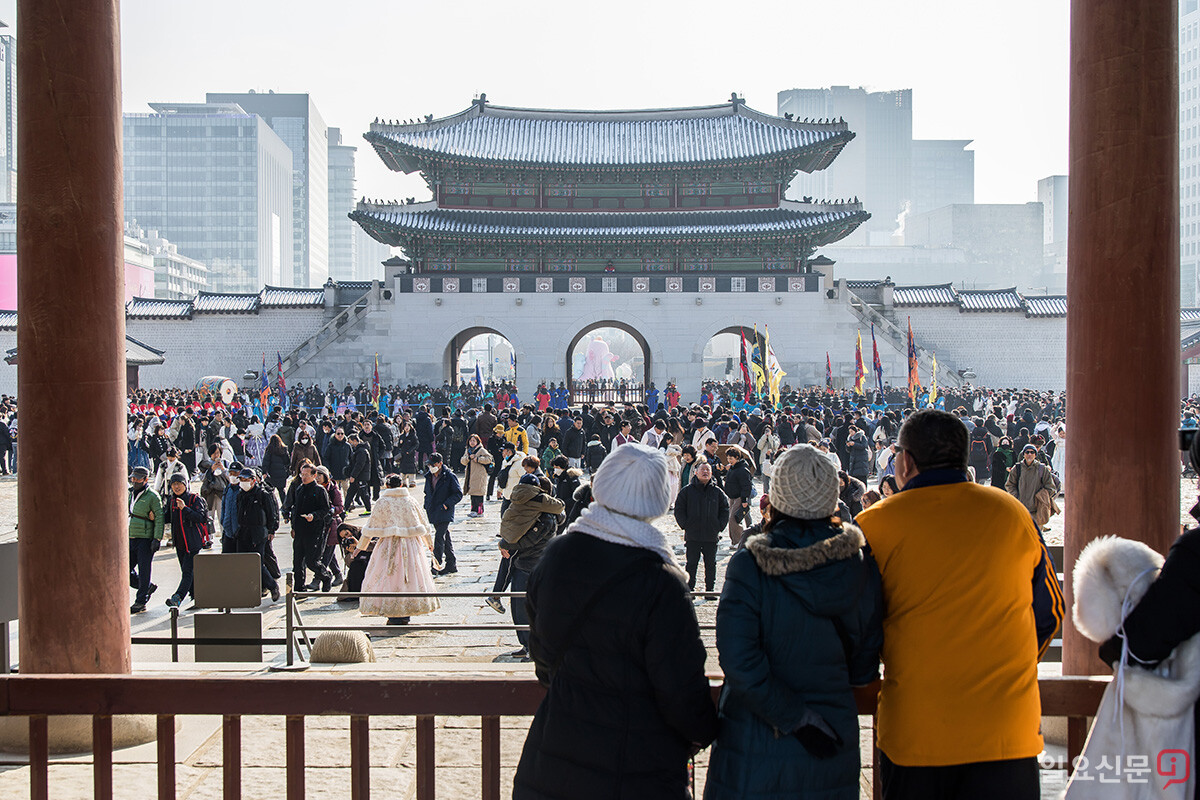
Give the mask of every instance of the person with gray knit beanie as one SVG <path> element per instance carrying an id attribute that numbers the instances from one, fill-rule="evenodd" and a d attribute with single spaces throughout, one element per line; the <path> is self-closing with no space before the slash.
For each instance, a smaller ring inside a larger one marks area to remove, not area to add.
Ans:
<path id="1" fill-rule="evenodd" d="M 720 704 L 721 730 L 712 750 L 705 792 L 705 800 L 769 797 L 819 797 L 829 800 L 855 800 L 859 795 L 859 759 L 857 710 L 852 687 L 869 685 L 878 678 L 882 631 L 882 594 L 878 568 L 863 548 L 865 541 L 859 528 L 833 520 L 838 510 L 839 481 L 836 469 L 824 453 L 805 443 L 786 449 L 776 461 L 763 532 L 747 538 L 744 549 L 731 556 L 717 614 L 716 642 L 725 679 Z"/>
<path id="2" fill-rule="evenodd" d="M 705 670 L 706 652 L 683 574 L 663 533 L 650 523 L 666 512 L 672 496 L 664 453 L 658 449 L 630 442 L 615 449 L 598 468 L 591 483 L 593 502 L 565 532 L 549 542 L 526 587 L 530 653 L 540 682 L 549 689 L 531 724 L 514 780 L 513 800 L 550 797 L 595 798 L 622 797 L 688 799 L 688 757 L 717 737 L 717 716 Z"/>

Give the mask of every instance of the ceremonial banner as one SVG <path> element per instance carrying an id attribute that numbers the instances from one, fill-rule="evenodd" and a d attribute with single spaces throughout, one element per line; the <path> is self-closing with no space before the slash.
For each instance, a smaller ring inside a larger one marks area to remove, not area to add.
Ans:
<path id="1" fill-rule="evenodd" d="M 830 357 L 828 351 L 827 354 L 826 388 L 828 393 L 833 393 L 832 373 Z"/>
<path id="2" fill-rule="evenodd" d="M 907 348 L 908 356 L 908 391 L 910 400 L 915 401 L 917 397 L 917 390 L 921 388 L 918 365 L 918 358 L 911 326 L 911 317 L 908 320 Z"/>
<path id="3" fill-rule="evenodd" d="M 875 337 L 874 326 L 872 323 L 871 329 L 871 333 L 873 348 L 873 367 L 876 377 L 878 390 L 882 398 L 884 390 L 883 369 Z"/>
<path id="4" fill-rule="evenodd" d="M 865 369 L 863 359 L 862 348 L 861 329 L 857 334 L 857 339 L 855 355 L 855 393 L 861 395 L 864 393 L 865 376 Z"/>

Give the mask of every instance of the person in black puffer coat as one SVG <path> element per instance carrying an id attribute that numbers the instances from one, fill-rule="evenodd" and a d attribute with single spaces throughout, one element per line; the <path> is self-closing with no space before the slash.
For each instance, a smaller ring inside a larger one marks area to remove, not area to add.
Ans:
<path id="1" fill-rule="evenodd" d="M 849 435 L 847 441 L 847 449 L 848 459 L 846 465 L 846 472 L 851 476 L 856 478 L 865 485 L 868 481 L 871 463 L 871 449 L 864 432 L 852 424 L 849 429 Z"/>
<path id="2" fill-rule="evenodd" d="M 728 533 L 733 546 L 737 545 L 742 535 L 743 522 L 753 524 L 750 513 L 750 504 L 755 494 L 749 455 L 742 447 L 730 446 L 726 451 L 727 467 L 722 487 L 729 499 L 730 511 L 728 522 Z"/>
<path id="3" fill-rule="evenodd" d="M 718 726 L 710 686 L 704 672 L 706 654 L 684 580 L 663 534 L 649 522 L 666 513 L 671 496 L 663 452 L 637 444 L 626 444 L 606 459 L 594 479 L 595 502 L 567 532 L 551 541 L 529 581 L 526 603 L 530 622 L 530 650 L 539 680 L 549 689 L 532 722 L 514 780 L 513 800 L 646 800 L 683 800 L 689 797 L 687 758 L 715 738 Z"/>
<path id="4" fill-rule="evenodd" d="M 712 470 L 709 464 L 702 462 L 695 468 L 690 483 L 679 491 L 675 501 L 674 514 L 677 523 L 684 532 L 686 552 L 686 567 L 689 589 L 694 589 L 700 556 L 704 558 L 705 591 L 710 592 L 714 590 L 716 571 L 716 553 L 721 531 L 726 527 L 730 513 L 730 501 L 712 479 Z"/>

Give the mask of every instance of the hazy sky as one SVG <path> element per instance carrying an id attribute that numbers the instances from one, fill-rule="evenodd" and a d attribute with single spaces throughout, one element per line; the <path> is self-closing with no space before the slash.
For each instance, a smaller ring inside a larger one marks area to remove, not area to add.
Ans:
<path id="1" fill-rule="evenodd" d="M 124 110 L 144 112 L 148 101 L 200 101 L 206 91 L 310 92 L 327 125 L 341 127 L 347 143 L 359 145 L 358 194 L 395 199 L 424 191 L 420 178 L 389 173 L 360 136 L 375 117 L 404 119 L 458 112 L 481 90 L 496 104 L 556 108 L 647 108 L 720 103 L 737 90 L 753 108 L 775 114 L 778 90 L 836 85 L 913 89 L 914 137 L 975 139 L 976 202 L 1024 202 L 1036 199 L 1036 180 L 1067 168 L 1068 0 L 1012 0 L 1006 3 L 975 3 L 962 0 L 863 0 L 718 3 L 714 2 L 450 2 L 266 0 L 122 0 Z M 13 23 L 15 0 L 0 0 L 0 19 Z"/>

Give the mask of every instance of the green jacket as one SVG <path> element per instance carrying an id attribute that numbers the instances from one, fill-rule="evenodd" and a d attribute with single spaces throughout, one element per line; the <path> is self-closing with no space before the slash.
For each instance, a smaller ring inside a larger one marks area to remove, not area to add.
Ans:
<path id="1" fill-rule="evenodd" d="M 131 505 L 128 530 L 129 538 L 151 538 L 162 540 L 164 533 L 165 515 L 161 499 L 153 489 L 147 487 L 134 501 L 132 489 L 129 493 L 129 501 Z"/>

